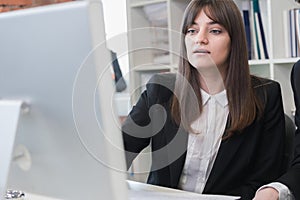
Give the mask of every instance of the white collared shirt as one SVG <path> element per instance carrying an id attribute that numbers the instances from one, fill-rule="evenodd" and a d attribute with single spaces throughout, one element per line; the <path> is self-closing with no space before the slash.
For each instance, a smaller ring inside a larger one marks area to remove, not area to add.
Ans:
<path id="1" fill-rule="evenodd" d="M 279 200 L 295 200 L 294 196 L 293 195 L 287 186 L 279 182 L 272 182 L 272 183 L 265 185 L 259 188 L 256 193 L 261 190 L 268 187 L 271 187 L 278 191 L 279 195 Z"/>
<path id="2" fill-rule="evenodd" d="M 228 107 L 228 102 L 226 92 L 226 90 L 214 95 L 211 95 L 202 90 L 201 91 L 203 106 L 203 111 L 199 118 L 193 122 L 191 126 L 198 134 L 191 133 L 189 134 L 187 152 L 185 163 L 181 177 L 179 183 L 179 188 L 184 190 L 193 192 L 202 193 L 212 168 L 217 155 L 225 128 L 229 112 Z"/>

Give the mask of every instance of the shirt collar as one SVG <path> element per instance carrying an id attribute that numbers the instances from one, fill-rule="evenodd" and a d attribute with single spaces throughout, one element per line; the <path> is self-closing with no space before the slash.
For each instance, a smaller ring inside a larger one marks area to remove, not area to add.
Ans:
<path id="1" fill-rule="evenodd" d="M 201 88 L 202 104 L 203 106 L 207 103 L 209 99 L 214 98 L 216 99 L 216 103 L 217 101 L 220 105 L 224 107 L 228 105 L 228 101 L 227 97 L 226 90 L 221 91 L 221 92 L 214 95 L 211 95 L 206 92 L 202 89 Z"/>

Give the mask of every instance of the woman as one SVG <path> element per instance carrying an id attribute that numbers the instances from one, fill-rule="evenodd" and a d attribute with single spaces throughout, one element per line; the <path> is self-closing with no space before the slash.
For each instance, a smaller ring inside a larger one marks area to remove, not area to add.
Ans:
<path id="1" fill-rule="evenodd" d="M 239 10 L 232 0 L 192 0 L 186 9 L 182 23 L 181 56 L 177 75 L 169 74 L 154 75 L 147 85 L 147 88 L 131 111 L 122 128 L 128 167 L 140 151 L 151 143 L 152 157 L 151 171 L 147 183 L 201 193 L 236 195 L 240 196 L 244 199 L 252 199 L 257 189 L 262 185 L 279 176 L 282 171 L 280 166 L 284 150 L 284 117 L 280 87 L 278 83 L 270 80 L 250 76 L 245 35 L 243 23 Z"/>

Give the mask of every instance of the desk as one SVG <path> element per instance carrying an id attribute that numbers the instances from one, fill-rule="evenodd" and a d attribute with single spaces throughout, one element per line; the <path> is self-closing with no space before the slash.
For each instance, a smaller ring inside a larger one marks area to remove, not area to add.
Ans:
<path id="1" fill-rule="evenodd" d="M 232 200 L 239 199 L 239 197 L 235 196 L 213 195 L 207 195 L 194 193 L 181 190 L 163 187 L 132 181 L 127 181 L 129 188 L 129 199 L 132 200 L 158 200 L 156 199 L 163 200 Z"/>
<path id="2" fill-rule="evenodd" d="M 128 180 L 127 182 L 129 190 L 128 194 L 129 196 L 129 200 L 158 200 L 156 199 L 163 200 L 233 200 L 238 199 L 240 198 L 235 196 L 213 195 L 206 195 L 189 192 L 184 191 L 180 190 L 157 186 L 147 184 Z M 26 196 L 25 200 L 62 200 L 60 199 L 52 198 L 33 194 L 26 194 Z"/>
<path id="3" fill-rule="evenodd" d="M 34 194 L 26 193 L 25 199 L 23 200 L 59 200 L 61 199 L 52 198 L 39 195 Z"/>

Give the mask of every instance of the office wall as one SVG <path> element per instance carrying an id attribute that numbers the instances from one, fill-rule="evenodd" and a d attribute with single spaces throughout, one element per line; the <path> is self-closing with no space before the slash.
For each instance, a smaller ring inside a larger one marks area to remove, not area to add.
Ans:
<path id="1" fill-rule="evenodd" d="M 127 36 L 127 23 L 126 0 L 102 0 L 104 11 L 104 16 L 106 35 L 108 48 L 112 50 L 117 53 L 119 64 L 120 62 L 120 67 L 125 79 L 128 83 L 130 76 L 126 75 L 129 71 L 129 67 L 127 51 L 128 51 Z"/>
<path id="2" fill-rule="evenodd" d="M 39 6 L 56 3 L 60 3 L 65 2 L 72 1 L 74 0 L 0 0 L 0 12 L 4 12 L 21 9 L 32 7 Z"/>

